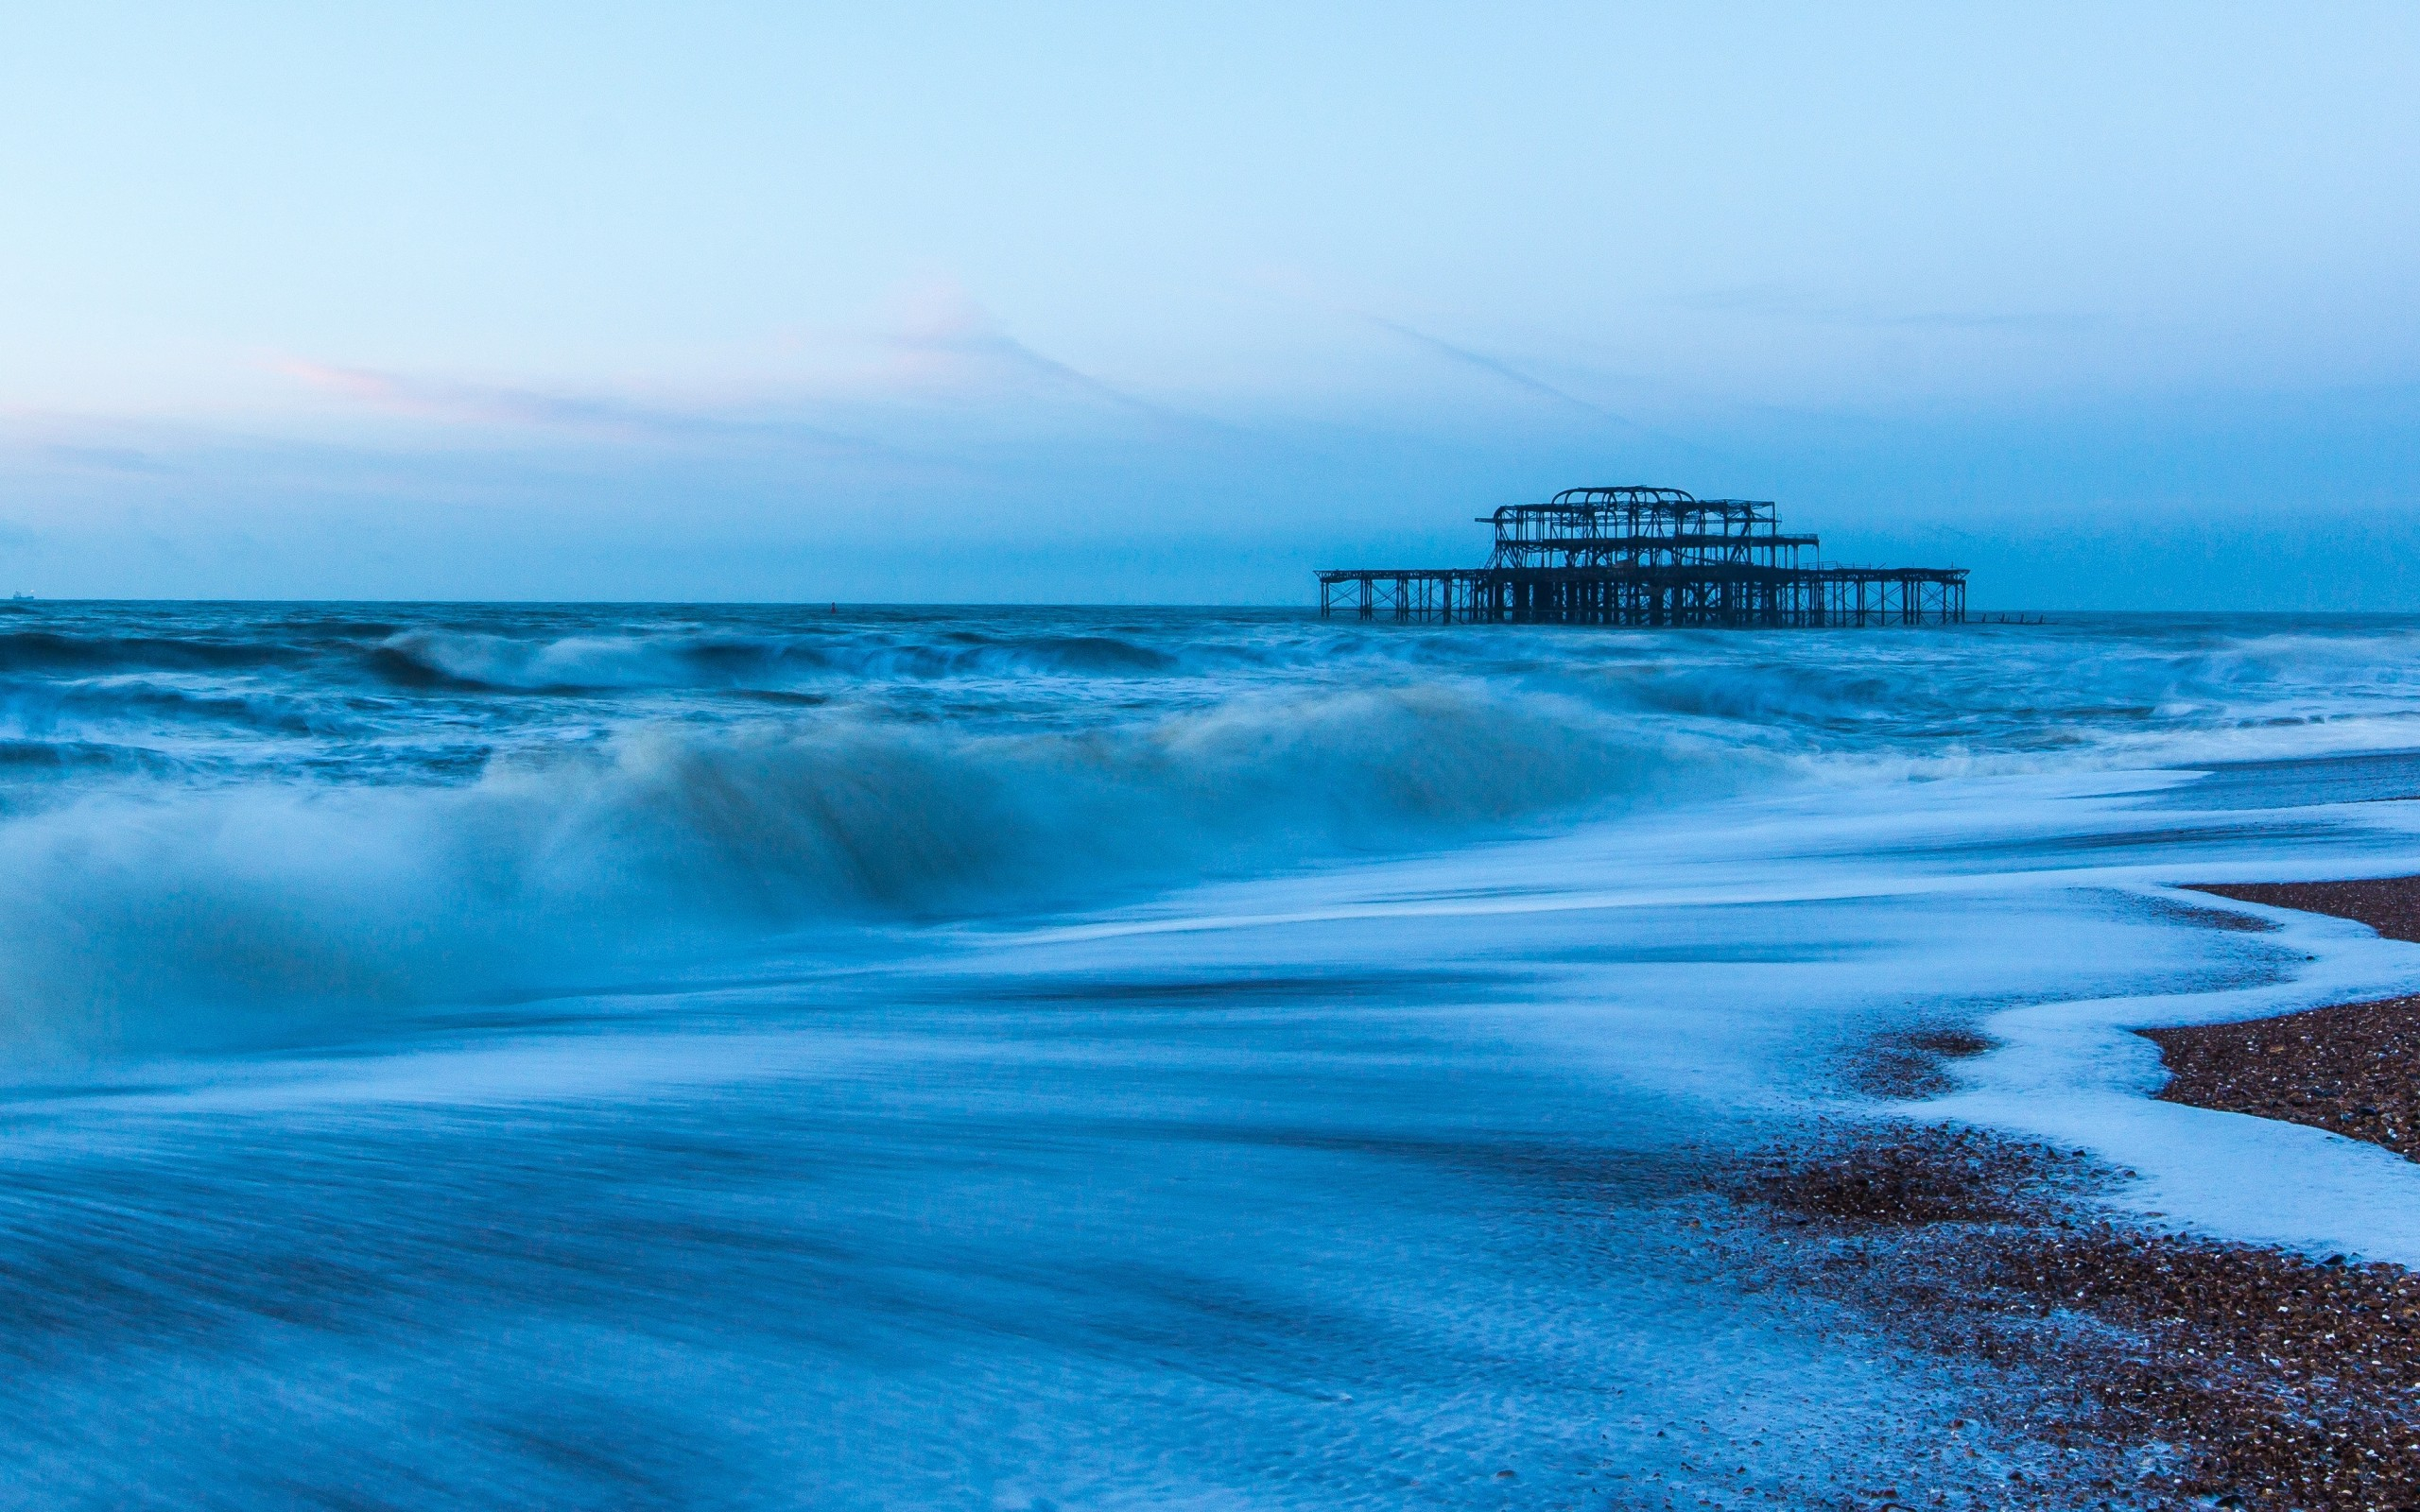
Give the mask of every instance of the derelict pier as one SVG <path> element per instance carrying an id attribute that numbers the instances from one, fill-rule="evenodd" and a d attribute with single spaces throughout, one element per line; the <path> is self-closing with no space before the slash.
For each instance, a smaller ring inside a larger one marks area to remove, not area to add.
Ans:
<path id="1" fill-rule="evenodd" d="M 1630 486 L 1568 489 L 1546 504 L 1507 506 L 1478 521 L 1495 526 L 1495 550 L 1485 566 L 1464 569 L 1321 569 L 1321 614 L 1452 623 L 1555 623 L 1640 627 L 1826 627 L 1964 624 L 1966 570 L 1956 568 L 1875 568 L 1824 563 L 1816 535 L 1781 534 L 1771 501 L 1700 500 L 1680 489 Z"/>

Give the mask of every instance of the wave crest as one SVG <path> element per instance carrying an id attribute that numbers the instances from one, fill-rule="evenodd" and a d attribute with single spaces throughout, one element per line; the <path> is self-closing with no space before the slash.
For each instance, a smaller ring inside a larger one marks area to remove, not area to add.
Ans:
<path id="1" fill-rule="evenodd" d="M 579 754 L 503 762 L 465 788 L 234 788 L 151 800 L 104 797 L 0 825 L 0 970 L 17 1035 L 67 1047 L 185 1045 L 285 1033 L 301 1024 L 487 993 L 600 986 L 632 971 L 797 931 L 844 931 L 869 922 L 1073 906 L 1123 887 L 1445 840 L 1468 829 L 1706 784 L 1711 765 L 1667 742 L 1643 742 L 1597 710 L 1550 696 L 1508 700 L 1476 685 L 1440 684 L 1303 697 L 1252 697 L 1113 730 L 982 735 L 833 713 L 703 733 L 678 726 L 644 726 Z"/>

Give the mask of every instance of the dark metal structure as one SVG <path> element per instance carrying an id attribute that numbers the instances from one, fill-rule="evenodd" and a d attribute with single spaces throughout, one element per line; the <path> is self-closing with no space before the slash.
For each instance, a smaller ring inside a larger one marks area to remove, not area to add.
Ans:
<path id="1" fill-rule="evenodd" d="M 1962 624 L 1965 619 L 1965 570 L 1953 568 L 1866 568 L 1823 563 L 1815 535 L 1781 534 L 1771 501 L 1701 500 L 1678 489 L 1631 486 L 1568 489 L 1545 504 L 1504 507 L 1478 521 L 1495 526 L 1495 549 L 1485 566 L 1467 569 L 1330 569 L 1319 571 L 1322 616 L 1348 610 L 1362 618 L 1683 627 L 1797 627 Z"/>

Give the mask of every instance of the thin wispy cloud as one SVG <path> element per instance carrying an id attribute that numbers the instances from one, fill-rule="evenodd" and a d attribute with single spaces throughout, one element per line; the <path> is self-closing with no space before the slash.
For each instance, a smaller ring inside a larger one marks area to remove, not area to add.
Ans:
<path id="1" fill-rule="evenodd" d="M 549 431 L 629 443 L 688 445 L 742 442 L 898 455 L 898 450 L 830 419 L 843 414 L 878 431 L 899 420 L 894 407 L 942 399 L 991 407 L 1013 421 L 1033 421 L 1032 404 L 1044 395 L 1068 396 L 1162 421 L 1186 419 L 1028 346 L 954 284 L 913 285 L 890 317 L 872 331 L 791 339 L 821 358 L 871 346 L 881 355 L 874 363 L 814 361 L 735 386 L 718 400 L 680 406 L 619 395 L 480 383 L 293 358 L 275 363 L 275 369 L 311 388 L 381 413 L 476 429 Z"/>
<path id="2" fill-rule="evenodd" d="M 1618 423 L 1643 429 L 1629 418 L 1555 386 L 1504 361 L 1448 341 L 1385 317 L 1365 314 L 1364 318 L 1384 330 L 1453 363 L 1481 371 L 1527 391 Z"/>
<path id="3" fill-rule="evenodd" d="M 1893 309 L 1878 304 L 1824 301 L 1794 287 L 1766 284 L 1709 291 L 1674 301 L 1681 308 L 1699 312 L 1769 318 L 1804 324 L 1858 329 L 1961 331 L 2054 334 L 2100 329 L 2108 323 L 2104 316 L 2080 311 L 1979 311 Z"/>
<path id="4" fill-rule="evenodd" d="M 1011 335 L 1002 322 L 954 281 L 933 280 L 911 285 L 898 299 L 893 324 L 877 338 L 892 352 L 891 373 L 919 386 L 977 390 L 998 387 L 1003 381 L 1078 393 L 1156 418 L 1170 418 L 1161 406 L 1046 354 Z"/>
<path id="5" fill-rule="evenodd" d="M 275 363 L 278 370 L 314 389 L 344 398 L 381 412 L 461 423 L 501 426 L 557 426 L 621 433 L 647 428 L 646 421 L 619 405 L 538 392 L 424 378 L 296 359 Z"/>
<path id="6" fill-rule="evenodd" d="M 166 475 L 178 471 L 166 462 L 149 454 L 130 447 L 55 443 L 40 447 L 40 454 L 48 459 L 70 466 L 113 472 L 150 475 Z"/>
<path id="7" fill-rule="evenodd" d="M 1392 334 L 1456 365 L 1475 369 L 1517 387 L 1624 428 L 1639 440 L 1651 440 L 1685 453 L 1701 454 L 1704 449 L 1698 443 L 1572 393 L 1513 365 L 1384 317 L 1359 311 L 1361 318 Z"/>
<path id="8" fill-rule="evenodd" d="M 805 444 L 848 451 L 878 450 L 871 440 L 792 416 L 768 417 L 648 405 L 620 398 L 427 378 L 291 359 L 278 365 L 280 370 L 312 387 L 382 412 L 451 423 L 500 428 L 531 428 L 572 432 L 629 441 L 689 443 L 744 439 Z"/>

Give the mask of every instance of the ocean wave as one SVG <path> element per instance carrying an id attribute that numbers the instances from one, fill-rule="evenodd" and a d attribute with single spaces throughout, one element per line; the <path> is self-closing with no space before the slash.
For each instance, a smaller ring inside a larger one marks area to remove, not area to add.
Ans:
<path id="1" fill-rule="evenodd" d="M 476 782 L 453 788 L 267 785 L 103 797 L 0 823 L 0 970 L 13 1038 L 65 1050 L 178 1047 L 278 1035 L 484 993 L 601 985 L 632 969 L 782 934 L 1078 904 L 1123 887 L 1424 844 L 1578 808 L 1716 789 L 1749 776 L 1741 762 L 1715 762 L 1686 741 L 1644 734 L 1576 700 L 1506 696 L 1478 685 L 1431 684 L 1313 697 L 1253 696 L 1112 730 L 984 734 L 829 713 L 712 730 L 660 725 L 631 729 L 599 748 L 499 761 Z"/>
<path id="2" fill-rule="evenodd" d="M 744 637 L 732 635 L 573 636 L 541 639 L 466 631 L 424 629 L 396 633 L 365 649 L 362 662 L 376 678 L 405 689 L 478 692 L 571 693 L 646 689 L 789 688 L 803 681 L 925 680 L 1035 676 L 1104 677 L 1163 675 L 1183 670 L 1181 659 L 1167 650 L 1115 636 L 1063 634 L 893 640 L 858 634 Z"/>
<path id="3" fill-rule="evenodd" d="M 1592 666 L 1569 661 L 1547 674 L 1584 688 L 1591 698 L 1652 716 L 1728 729 L 1744 740 L 1767 733 L 1777 742 L 1829 755 L 1920 750 L 1936 742 L 1960 742 L 2010 753 L 2059 749 L 2122 762 L 2154 759 L 2192 760 L 2196 748 L 2253 727 L 2307 727 L 2314 732 L 2287 739 L 2314 747 L 2410 739 L 2420 679 L 2406 671 L 2420 651 L 2420 635 L 2397 628 L 2345 634 L 2112 633 L 2098 626 L 2090 636 L 2039 634 L 1987 642 L 1988 631 L 1926 636 L 1890 632 L 1825 643 L 1798 634 L 1714 644 L 1703 639 L 1627 640 L 1622 654 Z M 2342 738 L 2315 733 L 2332 724 Z"/>
<path id="4" fill-rule="evenodd" d="M 101 634 L 83 635 L 45 630 L 22 630 L 0 633 L 0 675 L 14 673 L 82 674 L 149 670 L 187 670 L 216 672 L 285 663 L 297 660 L 295 648 L 275 642 L 251 639 L 231 641 L 181 636 Z"/>
<path id="5" fill-rule="evenodd" d="M 115 767 L 130 765 L 130 753 L 102 744 L 78 741 L 31 741 L 0 737 L 0 768 L 30 768 L 53 771 Z"/>

